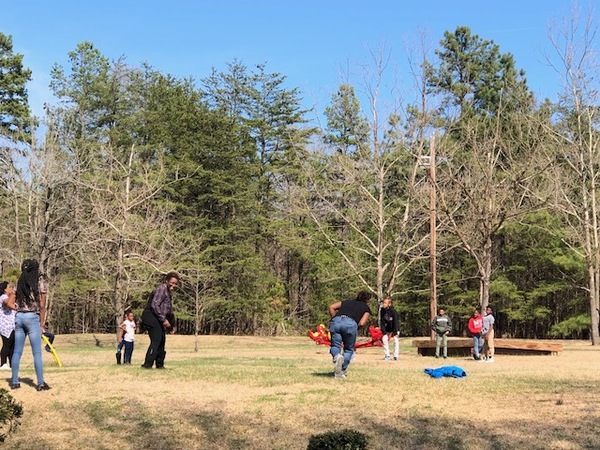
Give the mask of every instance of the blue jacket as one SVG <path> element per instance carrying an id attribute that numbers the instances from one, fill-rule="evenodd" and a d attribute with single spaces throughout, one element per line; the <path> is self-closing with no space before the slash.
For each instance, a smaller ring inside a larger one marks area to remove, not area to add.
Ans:
<path id="1" fill-rule="evenodd" d="M 466 372 L 461 368 L 457 366 L 444 366 L 436 369 L 428 368 L 424 369 L 424 372 L 435 378 L 441 378 L 445 376 L 447 377 L 460 378 L 467 376 Z"/>

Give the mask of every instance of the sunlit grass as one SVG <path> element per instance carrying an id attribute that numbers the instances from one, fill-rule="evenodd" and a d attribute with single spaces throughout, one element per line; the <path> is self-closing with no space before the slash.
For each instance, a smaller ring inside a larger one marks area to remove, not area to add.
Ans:
<path id="1" fill-rule="evenodd" d="M 577 449 L 600 448 L 596 419 L 599 415 L 600 351 L 583 342 L 566 343 L 565 352 L 558 356 L 497 356 L 495 364 L 479 363 L 468 358 L 452 358 L 443 362 L 417 355 L 409 340 L 404 338 L 399 361 L 382 361 L 382 348 L 360 349 L 344 380 L 334 380 L 328 349 L 302 337 L 289 338 L 200 336 L 196 353 L 194 336 L 168 336 L 166 370 L 145 370 L 140 368 L 148 343 L 147 335 L 138 336 L 131 366 L 116 366 L 114 356 L 114 336 L 69 335 L 57 337 L 55 343 L 65 366 L 59 369 L 45 353 L 45 377 L 53 390 L 40 393 L 26 383 L 13 395 L 24 404 L 23 424 L 5 444 L 9 449 L 182 449 L 305 449 L 311 435 L 348 427 L 369 435 L 372 449 L 548 449 Z M 433 379 L 422 372 L 425 367 L 436 367 L 445 363 L 462 366 L 468 373 L 465 379 Z M 35 379 L 29 348 L 25 350 L 21 374 L 24 379 Z"/>

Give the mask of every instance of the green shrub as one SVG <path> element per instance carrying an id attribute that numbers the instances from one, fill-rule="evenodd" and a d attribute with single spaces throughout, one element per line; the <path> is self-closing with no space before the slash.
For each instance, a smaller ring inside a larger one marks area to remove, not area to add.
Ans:
<path id="1" fill-rule="evenodd" d="M 581 338 L 582 333 L 590 329 L 591 325 L 591 317 L 589 313 L 581 314 L 579 315 L 573 316 L 551 327 L 551 336 L 557 338 Z"/>
<path id="2" fill-rule="evenodd" d="M 308 450 L 367 450 L 368 437 L 362 433 L 352 430 L 346 429 L 341 431 L 329 432 L 311 436 L 307 449 Z"/>
<path id="3" fill-rule="evenodd" d="M 23 412 L 22 405 L 16 402 L 6 389 L 0 388 L 0 442 L 4 442 L 5 438 L 20 424 L 20 419 Z"/>

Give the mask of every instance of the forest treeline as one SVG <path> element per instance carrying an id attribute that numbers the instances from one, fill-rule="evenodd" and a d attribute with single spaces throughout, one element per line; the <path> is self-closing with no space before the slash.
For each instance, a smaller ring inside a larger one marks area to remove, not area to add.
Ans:
<path id="1" fill-rule="evenodd" d="M 31 115 L 26 86 L 33 75 L 13 48 L 12 37 L 0 33 L 0 163 L 2 167 L 0 241 L 2 279 L 16 280 L 22 258 L 37 257 L 49 282 L 49 327 L 58 333 L 113 332 L 126 307 L 140 312 L 161 274 L 176 269 L 184 280 L 174 299 L 181 330 L 192 333 L 263 334 L 301 333 L 327 320 L 327 305 L 367 288 L 378 300 L 390 294 L 399 313 L 404 337 L 429 334 L 431 238 L 436 237 L 437 303 L 452 315 L 457 335 L 463 334 L 468 317 L 477 305 L 495 307 L 500 335 L 527 338 L 586 338 L 597 344 L 600 273 L 599 104 L 593 28 L 574 20 L 551 36 L 556 70 L 565 84 L 556 101 L 536 98 L 512 55 L 463 26 L 446 32 L 435 49 L 413 62 L 414 84 L 394 87 L 392 96 L 383 90 L 388 54 L 376 54 L 362 84 L 341 83 L 323 111 L 307 111 L 299 88 L 289 87 L 285 75 L 270 71 L 265 64 L 249 66 L 238 60 L 199 79 L 174 77 L 146 64 L 131 66 L 125 58 L 111 60 L 90 42 L 79 43 L 68 55 L 68 64 L 52 67 L 50 88 L 56 101 L 46 105 L 42 118 Z M 323 127 L 311 127 L 312 112 L 323 116 Z"/>

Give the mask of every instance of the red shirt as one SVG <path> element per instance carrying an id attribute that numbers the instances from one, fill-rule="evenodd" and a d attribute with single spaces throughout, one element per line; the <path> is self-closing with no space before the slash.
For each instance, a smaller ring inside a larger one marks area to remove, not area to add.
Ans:
<path id="1" fill-rule="evenodd" d="M 483 317 L 480 315 L 476 317 L 471 317 L 468 323 L 468 328 L 470 332 L 474 335 L 479 334 L 481 334 L 483 323 Z"/>

